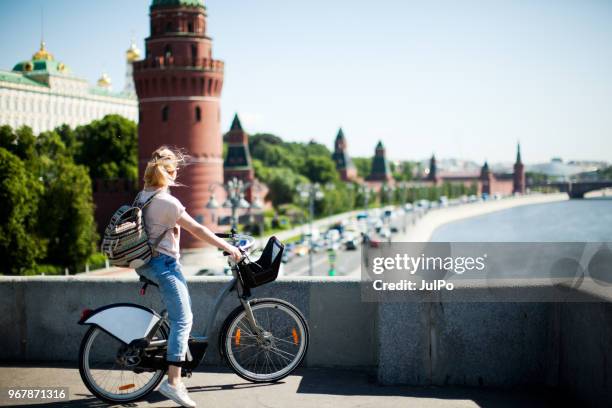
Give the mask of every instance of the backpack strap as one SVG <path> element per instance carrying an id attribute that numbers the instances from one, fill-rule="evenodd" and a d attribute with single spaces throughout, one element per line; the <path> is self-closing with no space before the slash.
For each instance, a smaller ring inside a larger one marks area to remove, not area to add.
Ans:
<path id="1" fill-rule="evenodd" d="M 133 206 L 135 207 L 139 207 L 140 209 L 144 209 L 155 197 L 157 194 L 161 192 L 161 190 L 158 190 L 142 204 L 138 204 L 138 199 L 139 199 L 142 192 L 142 191 L 138 193 L 137 197 L 135 199 Z M 175 227 L 170 227 L 163 231 L 156 239 L 151 247 L 153 250 L 157 250 L 157 248 L 161 242 L 167 232 L 173 229 Z"/>
<path id="2" fill-rule="evenodd" d="M 144 209 L 156 196 L 158 194 L 162 191 L 158 190 L 147 199 L 144 203 L 140 204 L 138 202 L 140 197 L 142 193 L 142 191 L 138 193 L 132 205 L 133 207 L 137 207 L 141 209 Z"/>
<path id="3" fill-rule="evenodd" d="M 156 239 L 151 247 L 153 250 L 157 250 L 157 248 L 161 242 L 167 232 L 173 229 L 173 226 L 172 228 L 168 228 L 161 233 Z"/>

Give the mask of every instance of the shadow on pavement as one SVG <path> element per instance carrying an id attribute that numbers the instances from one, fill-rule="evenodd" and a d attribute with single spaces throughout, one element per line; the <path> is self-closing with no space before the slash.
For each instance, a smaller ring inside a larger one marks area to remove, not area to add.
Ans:
<path id="1" fill-rule="evenodd" d="M 377 383 L 376 376 L 362 371 L 352 371 L 333 369 L 317 369 L 311 368 L 306 370 L 299 370 L 294 374 L 302 377 L 296 393 L 311 394 L 321 394 L 351 396 L 400 396 L 425 399 L 462 400 L 468 400 L 483 408 L 528 407 L 554 407 L 579 406 L 560 389 L 541 387 L 515 388 L 505 389 L 451 386 L 443 387 L 425 386 L 421 387 L 409 386 L 384 386 Z"/>
<path id="2" fill-rule="evenodd" d="M 285 383 L 281 381 L 274 383 L 252 383 L 245 380 L 243 383 L 228 384 L 214 385 L 192 386 L 187 387 L 190 393 L 194 393 L 212 391 L 218 391 L 238 389 L 243 389 L 264 387 L 273 386 L 284 384 Z"/>

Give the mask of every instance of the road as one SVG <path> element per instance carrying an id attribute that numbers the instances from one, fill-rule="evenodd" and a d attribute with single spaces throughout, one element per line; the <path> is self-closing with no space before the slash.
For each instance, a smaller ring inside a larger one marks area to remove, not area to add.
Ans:
<path id="1" fill-rule="evenodd" d="M 345 276 L 350 274 L 359 268 L 361 252 L 359 247 L 357 250 L 348 251 L 344 250 L 340 250 L 336 252 L 335 276 Z M 295 257 L 283 266 L 283 276 L 304 276 L 309 275 L 309 257 L 307 256 Z M 330 267 L 327 251 L 323 251 L 318 253 L 313 254 L 313 276 L 319 276 L 328 275 Z"/>
<path id="2" fill-rule="evenodd" d="M 359 271 L 361 256 L 361 245 L 359 245 L 356 250 L 352 250 L 348 251 L 342 248 L 336 252 L 335 276 L 359 276 Z M 306 254 L 305 256 L 295 256 L 288 261 L 283 267 L 282 272 L 284 276 L 304 276 L 309 275 L 309 259 Z M 330 265 L 327 251 L 323 250 L 320 252 L 313 254 L 313 276 L 324 276 L 329 274 Z M 397 228 L 398 231 L 402 231 L 404 227 L 404 220 L 402 216 L 398 216 L 391 220 L 389 226 Z M 412 222 L 413 214 L 408 214 L 405 221 L 405 225 L 408 229 Z M 404 235 L 400 233 L 392 234 L 392 240 L 397 241 Z M 380 237 L 374 237 L 378 240 L 382 240 Z"/>

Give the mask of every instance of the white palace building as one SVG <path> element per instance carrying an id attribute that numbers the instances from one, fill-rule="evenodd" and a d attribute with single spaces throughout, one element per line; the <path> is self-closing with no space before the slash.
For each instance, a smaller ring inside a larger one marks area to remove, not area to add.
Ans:
<path id="1" fill-rule="evenodd" d="M 24 61 L 15 65 L 12 71 L 0 70 L 0 125 L 9 125 L 15 129 L 25 125 L 30 126 L 35 134 L 53 129 L 63 124 L 73 127 L 89 123 L 94 120 L 103 118 L 106 114 L 118 114 L 136 122 L 138 118 L 138 103 L 134 89 L 132 75 L 132 62 L 140 58 L 140 52 L 133 43 L 127 51 L 126 85 L 122 92 L 112 92 L 110 78 L 104 73 L 95 86 L 90 86 L 86 80 L 74 76 L 65 64 L 54 59 L 53 55 L 46 50 L 44 41 L 31 60 Z"/>

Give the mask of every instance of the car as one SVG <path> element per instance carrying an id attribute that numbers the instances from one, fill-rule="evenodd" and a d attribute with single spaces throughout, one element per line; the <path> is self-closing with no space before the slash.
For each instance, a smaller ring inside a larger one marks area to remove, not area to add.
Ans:
<path id="1" fill-rule="evenodd" d="M 382 227 L 378 233 L 379 234 L 381 238 L 387 239 L 391 237 L 391 232 L 389 228 L 387 227 Z"/>
<path id="2" fill-rule="evenodd" d="M 295 253 L 295 255 L 302 257 L 308 254 L 308 245 L 303 244 L 301 245 L 296 245 L 293 252 Z"/>
<path id="3" fill-rule="evenodd" d="M 425 199 L 420 199 L 422 200 L 417 201 L 416 206 L 419 208 L 424 209 L 428 209 L 429 207 L 429 201 Z"/>
<path id="4" fill-rule="evenodd" d="M 398 227 L 396 226 L 391 226 L 390 228 L 390 232 L 393 233 L 398 233 L 399 231 Z"/>
<path id="5" fill-rule="evenodd" d="M 353 238 L 345 241 L 344 244 L 346 250 L 357 250 L 358 244 L 357 239 Z"/>
<path id="6" fill-rule="evenodd" d="M 412 204 L 410 203 L 406 203 L 403 208 L 406 213 L 414 211 L 412 210 L 414 209 Z"/>
<path id="7" fill-rule="evenodd" d="M 336 242 L 340 240 L 341 236 L 341 231 L 340 231 L 337 229 L 331 229 L 327 231 L 325 238 L 327 241 Z"/>

